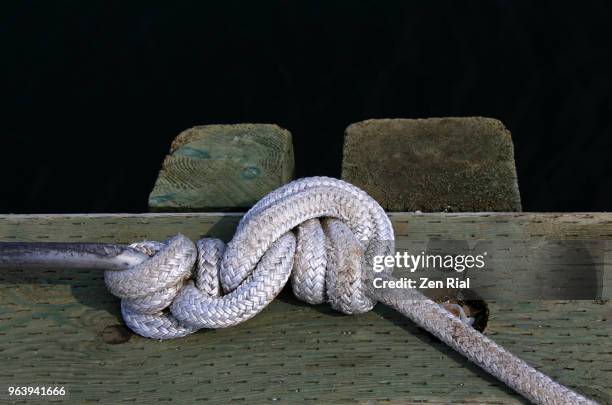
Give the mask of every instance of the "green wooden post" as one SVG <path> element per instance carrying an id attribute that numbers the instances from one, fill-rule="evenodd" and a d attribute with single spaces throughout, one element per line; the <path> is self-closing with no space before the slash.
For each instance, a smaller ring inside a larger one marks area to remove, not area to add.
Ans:
<path id="1" fill-rule="evenodd" d="M 191 128 L 179 134 L 172 144 L 169 155 L 165 159 L 153 190 L 149 197 L 149 207 L 151 211 L 211 211 L 244 210 L 248 208 L 269 192 L 293 179 L 294 163 L 292 140 L 290 132 L 272 124 L 237 124 L 235 125 L 208 125 Z"/>

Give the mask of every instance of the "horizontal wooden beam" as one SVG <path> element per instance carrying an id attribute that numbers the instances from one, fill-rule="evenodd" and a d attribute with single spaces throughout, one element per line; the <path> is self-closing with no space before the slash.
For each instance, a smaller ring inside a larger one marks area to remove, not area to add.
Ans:
<path id="1" fill-rule="evenodd" d="M 0 241 L 16 240 L 25 241 L 44 239 L 63 241 L 85 240 L 103 242 L 127 243 L 144 236 L 159 239 L 181 232 L 193 239 L 204 235 L 229 239 L 243 214 L 239 213 L 147 213 L 143 214 L 72 214 L 0 215 Z M 400 213 L 388 213 L 392 222 L 398 239 L 420 239 L 434 237 L 485 239 L 502 238 L 535 238 L 542 237 L 573 240 L 588 239 L 612 240 L 612 213 Z"/>
<path id="2" fill-rule="evenodd" d="M 367 314 L 351 317 L 338 315 L 326 305 L 311 306 L 300 303 L 287 290 L 258 316 L 234 328 L 200 332 L 176 341 L 158 342 L 132 335 L 121 322 L 118 300 L 106 291 L 100 271 L 24 270 L 12 269 L 0 271 L 0 398 L 5 399 L 8 385 L 65 385 L 69 400 L 80 403 L 91 401 L 107 402 L 172 400 L 181 403 L 194 400 L 290 403 L 299 403 L 309 400 L 315 403 L 362 402 L 373 400 L 404 403 L 413 402 L 523 403 L 518 396 L 393 311 L 380 307 Z M 604 300 L 558 301 L 525 300 L 516 302 L 488 301 L 490 317 L 486 333 L 537 368 L 576 390 L 602 403 L 612 402 L 610 335 L 611 301 Z M 472 244 L 481 241 L 505 241 L 518 252 L 533 254 L 536 242 L 557 241 L 582 242 L 597 241 L 604 242 L 603 270 L 609 279 L 612 213 L 550 214 L 532 213 L 420 214 L 394 213 L 389 215 L 395 228 L 399 247 L 417 248 L 432 240 L 457 240 Z M 160 240 L 180 232 L 193 239 L 208 235 L 230 240 L 241 214 L 176 214 L 4 215 L 0 217 L 0 241 L 56 241 L 129 243 L 146 239 Z"/>

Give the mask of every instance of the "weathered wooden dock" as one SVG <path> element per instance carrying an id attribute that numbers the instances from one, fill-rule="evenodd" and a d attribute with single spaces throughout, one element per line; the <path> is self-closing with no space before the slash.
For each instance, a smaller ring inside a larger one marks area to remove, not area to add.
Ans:
<path id="1" fill-rule="evenodd" d="M 524 403 L 522 398 L 400 315 L 381 306 L 367 314 L 350 317 L 336 313 L 327 306 L 305 306 L 286 291 L 257 317 L 234 328 L 202 331 L 182 339 L 160 342 L 135 336 L 122 325 L 118 299 L 106 291 L 101 271 L 10 270 L 0 272 L 0 400 L 7 400 L 7 386 L 64 385 L 68 395 L 54 398 L 59 402 L 90 403 L 153 402 L 268 403 L 482 403 L 491 404 Z M 605 300 L 488 302 L 490 316 L 486 334 L 543 372 L 575 390 L 602 403 L 612 402 L 612 302 Z M 534 240 L 603 240 L 603 297 L 610 295 L 612 214 L 539 214 L 525 213 L 465 214 L 417 214 L 391 213 L 399 247 L 434 238 L 469 241 L 507 240 L 515 257 L 532 255 Z M 202 214 L 82 215 L 0 215 L 0 241 L 64 241 L 129 243 L 146 239 L 161 240 L 180 232 L 193 239 L 212 235 L 229 241 L 241 216 L 237 214 Z M 13 396 L 12 401 L 27 401 Z"/>

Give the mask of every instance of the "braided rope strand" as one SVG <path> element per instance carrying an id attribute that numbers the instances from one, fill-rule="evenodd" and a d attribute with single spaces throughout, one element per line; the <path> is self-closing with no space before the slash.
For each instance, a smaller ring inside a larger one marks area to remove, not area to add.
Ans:
<path id="1" fill-rule="evenodd" d="M 462 354 L 492 375 L 499 379 L 534 403 L 551 405 L 562 404 L 594 404 L 596 403 L 578 394 L 535 369 L 447 311 L 435 302 L 425 298 L 421 293 L 415 290 L 408 289 L 402 292 L 395 290 L 385 290 L 374 288 L 372 283 L 368 283 L 368 295 L 379 302 L 389 306 L 406 316 L 448 345 Z M 393 277 L 382 275 L 383 279 L 394 281 Z"/>
<path id="2" fill-rule="evenodd" d="M 344 181 L 323 177 L 313 177 L 294 181 L 270 193 L 249 210 L 242 219 L 232 240 L 226 245 L 218 239 L 206 238 L 194 243 L 180 234 L 163 243 L 145 242 L 130 245 L 151 257 L 126 271 L 106 271 L 105 280 L 110 291 L 121 299 L 122 314 L 127 326 L 142 336 L 157 339 L 167 339 L 185 336 L 202 328 L 219 328 L 232 326 L 254 317 L 275 298 L 289 280 L 297 298 L 312 304 L 327 302 L 335 309 L 346 314 L 366 313 L 378 302 L 391 306 L 533 402 L 543 404 L 595 404 L 589 400 L 550 379 L 504 349 L 416 290 L 377 289 L 373 287 L 367 264 L 373 256 L 394 254 L 394 234 L 390 221 L 381 206 L 363 191 Z M 376 276 L 392 280 L 390 267 Z"/>

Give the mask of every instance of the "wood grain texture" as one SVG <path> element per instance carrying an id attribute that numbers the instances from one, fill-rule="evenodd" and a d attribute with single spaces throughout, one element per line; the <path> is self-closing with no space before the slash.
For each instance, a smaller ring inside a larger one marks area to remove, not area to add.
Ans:
<path id="1" fill-rule="evenodd" d="M 368 403 L 480 403 L 493 404 L 524 403 L 521 398 L 392 310 L 379 306 L 363 316 L 342 316 L 325 305 L 311 306 L 298 302 L 288 290 L 255 318 L 233 328 L 199 332 L 179 340 L 160 342 L 134 336 L 122 326 L 118 300 L 107 292 L 100 271 L 22 271 L 2 270 L 0 277 L 0 399 L 6 399 L 6 386 L 28 384 L 65 385 L 69 394 L 60 403 L 174 402 L 247 403 Z M 581 393 L 606 404 L 612 400 L 612 352 L 610 330 L 612 304 L 608 301 L 525 301 L 509 303 L 488 302 L 491 315 L 486 333 L 537 368 Z M 232 214 L 147 214 L 139 215 L 9 215 L 0 217 L 0 241 L 82 241 L 126 243 L 146 239 L 160 240 L 180 232 L 194 239 L 206 235 L 230 239 L 241 215 Z M 432 237 L 465 241 L 507 240 L 517 252 L 523 249 L 520 241 L 541 239 L 579 241 L 612 239 L 612 214 L 391 214 L 399 246 L 417 246 Z M 608 244 L 603 267 L 607 278 L 612 271 Z"/>
<path id="2" fill-rule="evenodd" d="M 342 167 L 342 178 L 364 190 L 378 201 L 388 211 L 457 212 L 501 211 L 521 211 L 521 206 L 514 159 L 513 145 L 510 133 L 499 120 L 481 117 L 449 117 L 422 119 L 374 119 L 352 124 L 346 129 Z"/>
<path id="3" fill-rule="evenodd" d="M 293 179 L 294 163 L 291 133 L 273 124 L 237 124 L 235 125 L 209 125 L 193 127 L 179 134 L 172 144 L 170 152 L 166 157 L 153 189 L 149 197 L 149 207 L 151 211 L 207 211 L 232 210 L 248 208 L 269 192 Z"/>

